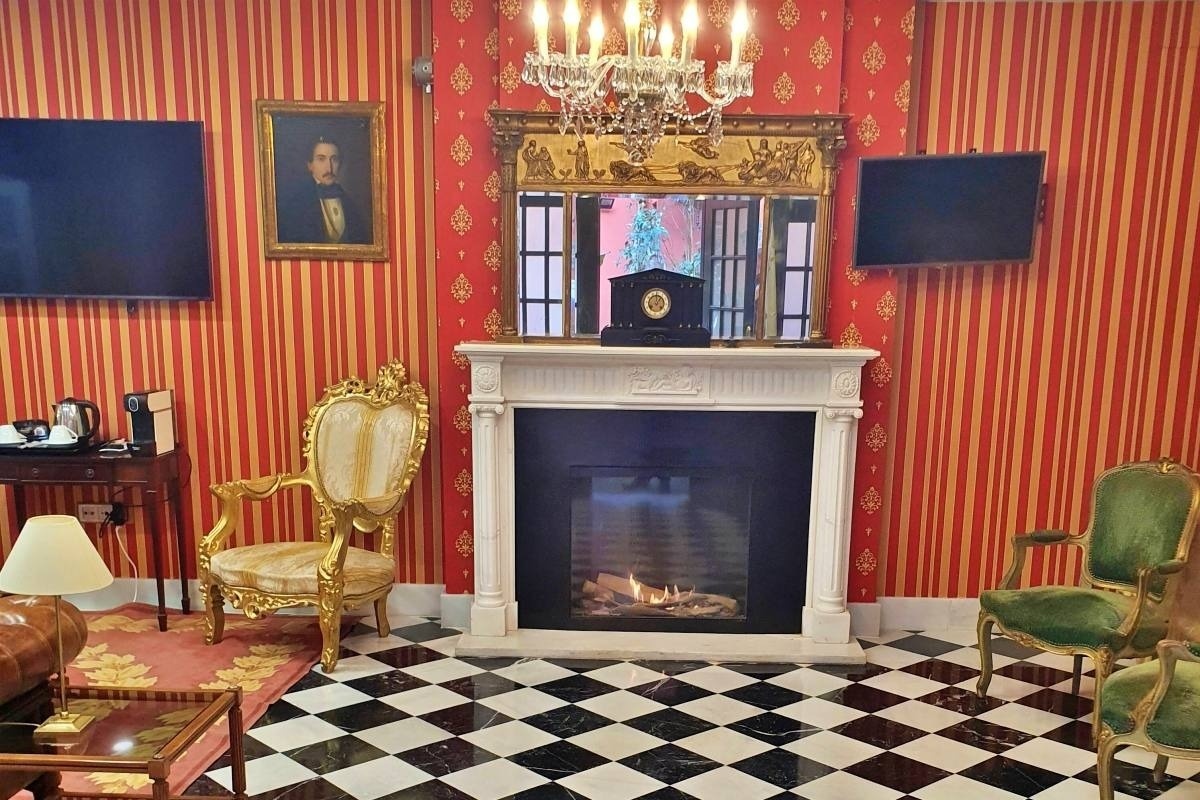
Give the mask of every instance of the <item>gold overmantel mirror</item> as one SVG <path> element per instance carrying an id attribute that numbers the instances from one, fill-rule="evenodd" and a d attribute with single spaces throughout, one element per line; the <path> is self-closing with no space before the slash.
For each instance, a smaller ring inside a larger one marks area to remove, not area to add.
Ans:
<path id="1" fill-rule="evenodd" d="M 609 316 L 609 278 L 654 266 L 706 279 L 705 322 L 716 345 L 829 345 L 826 323 L 834 193 L 838 154 L 845 146 L 846 115 L 778 116 L 726 116 L 722 143 L 715 148 L 704 135 L 686 129 L 663 138 L 645 162 L 631 165 L 619 136 L 577 137 L 572 130 L 561 134 L 557 113 L 492 109 L 494 140 L 501 157 L 501 340 L 596 341 Z"/>

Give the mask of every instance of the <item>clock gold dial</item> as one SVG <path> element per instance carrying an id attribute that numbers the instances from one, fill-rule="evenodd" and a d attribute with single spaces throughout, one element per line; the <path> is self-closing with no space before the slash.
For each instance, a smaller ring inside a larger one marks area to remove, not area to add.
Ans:
<path id="1" fill-rule="evenodd" d="M 667 315 L 670 310 L 671 302 L 669 294 L 661 288 L 653 288 L 644 293 L 641 300 L 641 307 L 643 312 L 648 318 L 656 320 L 661 319 Z"/>

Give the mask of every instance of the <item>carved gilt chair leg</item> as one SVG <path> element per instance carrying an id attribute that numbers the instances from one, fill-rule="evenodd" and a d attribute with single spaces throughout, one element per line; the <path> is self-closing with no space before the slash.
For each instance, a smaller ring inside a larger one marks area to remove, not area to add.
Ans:
<path id="1" fill-rule="evenodd" d="M 214 584 L 209 584 L 203 592 L 205 596 L 205 644 L 212 645 L 222 641 L 225 618 L 224 605 L 224 598 L 219 586 Z"/>
<path id="2" fill-rule="evenodd" d="M 1092 738 L 1094 746 L 1098 745 L 1102 727 L 1102 695 L 1104 683 L 1113 670 L 1115 659 L 1112 652 L 1105 647 L 1095 654 L 1094 658 L 1095 666 L 1095 676 L 1094 699 L 1092 729 Z"/>
<path id="3" fill-rule="evenodd" d="M 1073 669 L 1072 686 L 1072 694 L 1078 696 L 1081 689 L 1082 672 L 1084 656 L 1081 654 L 1075 654 L 1073 658 L 1074 665 Z"/>
<path id="4" fill-rule="evenodd" d="M 343 612 L 341 592 L 337 592 L 336 596 L 323 593 L 320 598 L 319 613 L 319 625 L 322 635 L 322 647 L 321 662 L 324 673 L 331 673 L 339 660 L 341 616 Z"/>
<path id="5" fill-rule="evenodd" d="M 388 594 L 374 601 L 374 607 L 378 633 L 379 638 L 384 638 L 390 635 L 390 624 L 387 615 L 387 604 Z"/>
<path id="6" fill-rule="evenodd" d="M 1155 783 L 1162 783 L 1165 778 L 1165 774 L 1169 761 L 1169 757 L 1165 755 L 1159 755 L 1157 758 L 1153 773 L 1153 776 Z"/>
<path id="7" fill-rule="evenodd" d="M 1098 781 L 1101 800 L 1114 800 L 1114 793 L 1112 769 L 1114 756 L 1119 742 L 1110 731 L 1100 737 L 1098 748 Z"/>
<path id="8" fill-rule="evenodd" d="M 985 698 L 991 681 L 993 664 L 991 647 L 992 633 L 994 622 L 985 612 L 981 612 L 978 624 L 978 644 L 980 652 L 981 670 L 977 686 L 977 693 L 980 698 Z"/>

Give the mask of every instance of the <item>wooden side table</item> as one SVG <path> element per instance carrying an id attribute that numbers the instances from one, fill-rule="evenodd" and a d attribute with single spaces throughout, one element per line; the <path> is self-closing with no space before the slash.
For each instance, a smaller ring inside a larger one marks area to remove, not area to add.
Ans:
<path id="1" fill-rule="evenodd" d="M 171 501 L 182 596 L 181 604 L 184 615 L 190 613 L 186 566 L 189 547 L 181 496 L 181 451 L 177 448 L 170 453 L 154 456 L 137 456 L 129 455 L 103 456 L 94 451 L 68 454 L 42 450 L 0 451 L 0 484 L 12 485 L 18 527 L 27 519 L 25 491 L 26 487 L 41 485 L 96 486 L 138 488 L 143 493 L 158 600 L 158 623 L 161 631 L 168 630 L 164 590 L 162 540 L 164 532 L 160 518 L 167 500 Z"/>
<path id="2" fill-rule="evenodd" d="M 0 727 L 0 771 L 89 772 L 143 773 L 151 778 L 153 800 L 167 800 L 171 795 L 169 781 L 172 766 L 186 750 L 225 715 L 228 721 L 233 793 L 236 800 L 245 800 L 246 792 L 240 687 L 218 691 L 186 691 L 69 687 L 68 700 L 73 710 L 79 707 L 97 718 L 79 734 L 45 739 L 33 735 L 31 727 Z M 119 797 L 105 793 L 103 797 Z"/>

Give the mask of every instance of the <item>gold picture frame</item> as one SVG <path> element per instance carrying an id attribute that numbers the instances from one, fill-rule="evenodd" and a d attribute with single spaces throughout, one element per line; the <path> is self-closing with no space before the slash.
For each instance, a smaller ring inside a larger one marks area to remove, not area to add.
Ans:
<path id="1" fill-rule="evenodd" d="M 334 260 L 380 261 L 388 258 L 388 210 L 384 201 L 386 153 L 382 102 L 256 101 L 263 232 L 266 258 L 314 258 Z"/>

